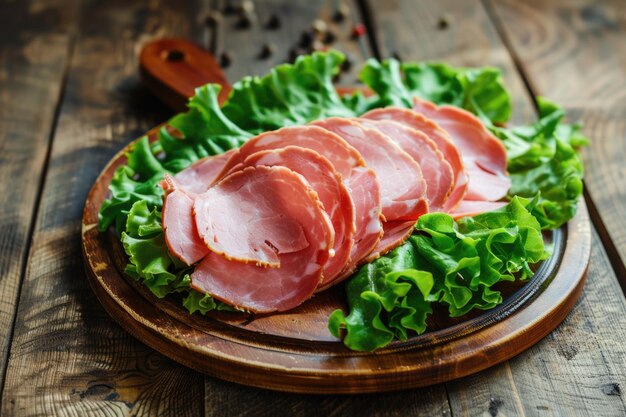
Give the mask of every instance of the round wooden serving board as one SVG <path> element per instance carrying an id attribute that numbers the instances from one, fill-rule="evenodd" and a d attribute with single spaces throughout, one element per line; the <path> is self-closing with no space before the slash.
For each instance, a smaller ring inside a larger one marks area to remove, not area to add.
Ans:
<path id="1" fill-rule="evenodd" d="M 495 309 L 451 320 L 445 312 L 435 311 L 429 322 L 429 332 L 402 342 L 395 342 L 373 353 L 351 351 L 329 333 L 327 323 L 328 315 L 337 308 L 346 308 L 342 285 L 323 292 L 294 310 L 280 314 L 252 316 L 239 313 L 189 314 L 175 298 L 158 299 L 142 286 L 123 274 L 127 258 L 114 231 L 99 233 L 97 227 L 99 207 L 108 195 L 108 186 L 116 168 L 127 162 L 123 149 L 104 169 L 90 191 L 83 214 L 82 237 L 85 265 L 92 288 L 108 313 L 123 327 L 142 342 L 182 364 L 213 376 L 242 384 L 290 392 L 335 394 L 390 391 L 436 384 L 477 372 L 515 356 L 543 338 L 563 320 L 576 302 L 583 287 L 590 255 L 591 232 L 587 208 L 582 200 L 577 214 L 568 224 L 546 236 L 554 245 L 554 256 L 540 265 L 534 277 L 523 285 L 508 285 L 500 288 L 505 296 L 505 302 Z M 181 41 L 167 40 L 147 45 L 166 61 L 168 47 L 187 48 L 185 55 L 206 53 Z M 210 77 L 221 76 L 221 72 L 212 69 Z M 146 134 L 154 141 L 156 128 Z M 162 94 L 174 98 L 176 94 Z M 151 76 L 153 81 L 160 76 Z"/>

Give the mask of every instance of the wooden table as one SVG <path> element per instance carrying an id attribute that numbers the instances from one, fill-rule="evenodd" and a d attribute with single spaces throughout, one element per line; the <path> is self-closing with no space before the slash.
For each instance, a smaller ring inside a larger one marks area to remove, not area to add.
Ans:
<path id="1" fill-rule="evenodd" d="M 88 285 L 83 268 L 80 245 L 80 217 L 87 191 L 106 162 L 126 143 L 173 114 L 148 93 L 138 80 L 137 57 L 143 43 L 158 37 L 187 37 L 218 53 L 230 50 L 234 62 L 225 70 L 231 82 L 246 74 L 261 74 L 287 58 L 287 52 L 316 17 L 330 21 L 337 1 L 255 1 L 257 20 L 249 30 L 235 29 L 237 16 L 225 16 L 216 27 L 205 24 L 209 11 L 226 5 L 218 0 L 163 2 L 153 1 L 3 1 L 0 5 L 0 267 L 0 309 L 2 413 L 7 416 L 42 415 L 219 416 L 329 415 L 501 415 L 617 416 L 626 414 L 626 266 L 626 163 L 626 4 L 621 0 L 434 1 L 408 0 L 347 2 L 351 14 L 344 24 L 331 23 L 338 36 L 334 46 L 349 53 L 357 66 L 369 57 L 386 57 L 396 54 L 407 60 L 441 59 L 455 65 L 500 66 L 514 98 L 514 122 L 528 121 L 535 115 L 534 95 L 545 95 L 567 107 L 571 120 L 581 119 L 593 144 L 584 150 L 586 197 L 594 228 L 591 267 L 582 298 L 564 323 L 540 343 L 514 359 L 476 375 L 431 388 L 380 395 L 344 396 L 312 396 L 276 393 L 223 382 L 184 368 L 143 345 L 116 325 L 102 309 Z M 353 23 L 365 22 L 369 33 L 356 41 L 349 38 Z M 262 24 L 272 12 L 282 17 L 279 30 L 264 30 Z M 266 41 L 276 45 L 276 53 L 264 60 L 257 56 Z M 355 69 L 339 83 L 354 84 Z"/>

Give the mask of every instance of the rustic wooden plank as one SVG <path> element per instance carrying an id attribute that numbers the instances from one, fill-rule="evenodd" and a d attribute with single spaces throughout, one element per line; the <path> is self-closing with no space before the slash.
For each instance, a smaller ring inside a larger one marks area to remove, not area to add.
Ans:
<path id="1" fill-rule="evenodd" d="M 382 416 L 397 417 L 422 415 L 429 416 L 451 416 L 444 390 L 439 386 L 415 390 L 392 393 L 363 395 L 344 395 L 328 396 L 279 393 L 246 387 L 222 381 L 214 380 L 207 382 L 205 394 L 205 416 L 219 415 L 243 417 L 264 417 L 345 416 Z"/>
<path id="2" fill-rule="evenodd" d="M 618 370 L 624 368 L 624 350 L 618 342 L 624 338 L 624 302 L 607 257 L 596 234 L 589 280 L 580 303 L 562 325 L 542 342 L 513 360 L 491 369 L 446 385 L 453 415 L 533 415 L 549 413 L 559 415 L 616 415 L 623 409 L 619 386 L 624 386 Z M 400 1 L 384 6 L 371 2 L 382 42 L 382 52 L 386 56 L 396 53 L 406 60 L 442 60 L 457 65 L 496 65 L 504 71 L 505 81 L 513 96 L 514 113 L 513 122 L 528 121 L 533 113 L 531 99 L 497 31 L 479 2 L 428 2 Z M 529 25 L 518 16 L 506 19 L 506 26 L 514 25 L 524 29 Z M 447 22 L 446 28 L 440 26 L 441 18 Z M 555 76 L 551 85 L 559 84 L 559 79 Z M 525 7 L 515 1 L 516 8 Z M 542 50 L 549 55 L 550 47 Z M 507 2 L 511 8 L 514 2 Z M 606 323 L 611 316 L 611 323 Z"/>
<path id="3" fill-rule="evenodd" d="M 599 233 L 610 254 L 613 266 L 626 291 L 626 282 L 626 189 L 622 180 L 626 173 L 623 157 L 626 152 L 626 65 L 626 8 L 621 0 L 587 1 L 582 0 L 545 2 L 532 0 L 527 2 L 499 1 L 493 3 L 494 12 L 535 94 L 544 95 L 566 107 L 571 118 L 582 120 L 592 141 L 591 146 L 583 150 L 586 171 L 585 182 L 599 216 L 595 218 Z"/>
<path id="4" fill-rule="evenodd" d="M 298 44 L 303 31 L 309 29 L 315 19 L 323 19 L 338 38 L 331 46 L 347 54 L 353 62 L 353 68 L 343 75 L 338 83 L 348 86 L 355 84 L 358 69 L 367 57 L 371 56 L 368 39 L 364 37 L 355 41 L 350 36 L 353 26 L 361 20 L 355 3 L 345 2 L 349 7 L 348 19 L 341 23 L 333 23 L 330 18 L 341 2 L 325 0 L 305 2 L 287 2 L 265 0 L 254 3 L 258 21 L 250 30 L 233 30 L 238 16 L 225 16 L 218 33 L 217 46 L 217 56 L 226 50 L 233 55 L 233 63 L 225 69 L 230 83 L 246 75 L 263 75 L 272 67 L 287 60 L 289 50 Z M 362 414 L 399 416 L 410 415 L 451 415 L 445 391 L 441 386 L 401 393 L 349 396 L 312 396 L 272 392 L 238 385 L 207 377 L 205 381 L 205 415 L 260 416 L 312 416 L 316 415 L 349 416 Z M 261 25 L 272 14 L 278 14 L 282 24 L 279 30 L 272 31 L 263 29 Z M 272 43 L 276 51 L 270 58 L 262 60 L 257 57 L 263 43 Z M 224 4 L 218 1 L 218 7 L 223 9 Z"/>
<path id="5" fill-rule="evenodd" d="M 0 179 L 0 208 L 0 293 L 0 387 L 2 387 L 20 286 L 28 251 L 30 237 L 44 173 L 50 137 L 54 125 L 55 113 L 59 100 L 70 50 L 70 34 L 73 25 L 60 26 L 59 22 L 42 22 L 42 12 L 56 15 L 58 20 L 67 21 L 77 7 L 73 3 L 43 5 L 40 9 L 29 8 L 29 2 L 0 3 Z"/>
<path id="6" fill-rule="evenodd" d="M 325 22 L 327 27 L 336 37 L 335 41 L 326 45 L 346 53 L 355 64 L 350 71 L 345 72 L 338 81 L 339 85 L 351 86 L 355 84 L 359 63 L 371 55 L 367 38 L 352 39 L 351 35 L 354 25 L 361 21 L 355 2 L 334 0 L 322 0 L 294 2 L 277 0 L 260 0 L 254 2 L 253 25 L 248 29 L 238 29 L 239 13 L 225 14 L 217 32 L 216 56 L 226 52 L 232 56 L 232 62 L 225 70 L 228 80 L 232 83 L 247 75 L 264 75 L 273 67 L 289 60 L 289 51 L 299 45 L 303 32 L 310 31 L 315 20 L 319 19 Z M 347 8 L 348 13 L 346 19 L 339 23 L 333 21 L 332 17 L 341 3 Z M 264 26 L 272 15 L 277 15 L 281 23 L 280 29 L 271 30 Z M 271 45 L 275 50 L 269 57 L 263 58 L 260 55 L 264 45 Z M 223 0 L 216 2 L 216 9 L 224 10 L 225 5 L 232 2 Z"/>
<path id="7" fill-rule="evenodd" d="M 35 415 L 83 416 L 88 415 L 200 415 L 202 411 L 202 376 L 169 360 L 138 342 L 112 322 L 98 303 L 84 275 L 80 244 L 80 222 L 84 201 L 91 184 L 107 161 L 126 143 L 168 117 L 170 113 L 140 86 L 137 71 L 137 57 L 142 43 L 156 36 L 185 36 L 191 32 L 190 24 L 201 7 L 198 2 L 180 2 L 173 6 L 146 1 L 88 2 L 82 7 L 78 32 L 50 160 L 20 300 L 2 404 L 3 414 L 12 416 Z"/>

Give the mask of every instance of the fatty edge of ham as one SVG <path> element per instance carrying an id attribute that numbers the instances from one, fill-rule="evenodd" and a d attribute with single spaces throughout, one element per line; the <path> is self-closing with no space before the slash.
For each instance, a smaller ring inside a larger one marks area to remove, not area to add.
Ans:
<path id="1" fill-rule="evenodd" d="M 347 188 L 331 163 L 314 150 L 293 146 L 283 148 L 261 151 L 251 155 L 245 159 L 242 166 L 284 166 L 301 175 L 317 193 L 320 201 L 331 220 L 335 234 L 333 250 L 334 254 L 324 266 L 323 279 L 319 286 L 324 286 L 335 279 L 348 262 L 354 242 L 354 236 L 356 231 L 354 203 Z"/>
<path id="2" fill-rule="evenodd" d="M 191 265 L 197 262 L 208 254 L 209 250 L 200 237 L 197 231 L 193 217 L 193 196 L 182 190 L 177 181 L 167 174 L 161 184 L 162 188 L 165 190 L 165 194 L 162 215 L 162 222 L 166 244 L 170 253 L 187 265 Z"/>
<path id="3" fill-rule="evenodd" d="M 364 114 L 362 117 L 370 119 L 381 120 L 392 120 L 422 132 L 428 136 L 437 146 L 453 169 L 454 175 L 454 187 L 447 199 L 443 207 L 444 211 L 449 212 L 453 211 L 462 201 L 467 191 L 469 179 L 459 149 L 452 140 L 447 132 L 443 129 L 434 121 L 412 110 L 403 108 L 393 107 L 374 109 Z"/>
<path id="4" fill-rule="evenodd" d="M 465 110 L 451 106 L 437 106 L 430 102 L 415 98 L 413 109 L 438 123 L 442 128 L 448 132 L 459 149 L 468 172 L 470 180 L 468 190 L 464 199 L 482 201 L 495 201 L 504 197 L 511 186 L 511 182 L 506 171 L 507 159 L 504 144 L 488 131 L 482 122 L 476 116 Z"/>
<path id="5" fill-rule="evenodd" d="M 218 177 L 222 177 L 252 154 L 264 150 L 282 148 L 288 146 L 298 146 L 316 151 L 330 161 L 338 173 L 345 179 L 350 175 L 352 168 L 365 165 L 364 161 L 360 153 L 339 136 L 321 127 L 309 125 L 305 126 L 289 126 L 273 131 L 263 133 L 249 140 L 239 148 L 238 152 L 233 154 Z"/>
<path id="6" fill-rule="evenodd" d="M 175 177 L 179 184 L 184 184 L 184 190 L 198 194 L 207 191 L 210 185 L 214 183 L 220 173 L 228 161 L 237 150 L 233 149 L 222 154 L 206 157 L 195 162 L 193 164 L 176 174 Z"/>
<path id="7" fill-rule="evenodd" d="M 341 137 L 360 152 L 369 168 L 374 170 L 380 186 L 382 213 L 386 220 L 415 220 L 427 211 L 427 203 L 425 197 L 426 185 L 419 165 L 393 141 L 377 130 L 365 127 L 354 120 L 333 117 L 323 120 L 316 121 L 311 124 L 327 129 Z"/>
<path id="8" fill-rule="evenodd" d="M 209 253 L 196 267 L 191 276 L 191 284 L 193 288 L 240 309 L 260 313 L 289 310 L 299 305 L 311 296 L 322 279 L 323 266 L 328 259 L 330 250 L 333 246 L 334 234 L 331 222 L 315 193 L 300 175 L 284 167 L 272 167 L 260 166 L 246 168 L 230 175 L 217 185 L 227 189 L 236 190 L 251 182 L 255 183 L 257 192 L 249 196 L 253 198 L 267 192 L 276 198 L 277 212 L 284 213 L 284 217 L 295 218 L 300 222 L 308 245 L 300 251 L 279 254 L 280 268 L 266 268 L 252 264 L 229 260 L 213 252 Z M 244 217 L 239 220 L 245 223 L 248 219 Z"/>
<path id="9" fill-rule="evenodd" d="M 352 251 L 350 260 L 346 265 L 343 271 L 331 282 L 320 288 L 322 290 L 338 283 L 350 276 L 365 259 L 377 246 L 383 236 L 382 215 L 380 204 L 372 204 L 373 201 L 380 201 L 380 187 L 375 174 L 373 170 L 365 167 L 354 168 L 351 176 L 346 182 L 355 203 L 357 231 L 354 237 L 355 241 Z"/>

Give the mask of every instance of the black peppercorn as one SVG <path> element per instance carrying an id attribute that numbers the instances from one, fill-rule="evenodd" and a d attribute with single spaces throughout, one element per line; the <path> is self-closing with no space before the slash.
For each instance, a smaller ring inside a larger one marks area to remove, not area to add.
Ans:
<path id="1" fill-rule="evenodd" d="M 259 54 L 259 58 L 262 59 L 266 59 L 272 56 L 274 53 L 275 47 L 271 44 L 264 44 Z"/>
<path id="2" fill-rule="evenodd" d="M 281 20 L 277 14 L 272 14 L 267 21 L 265 25 L 266 30 L 267 29 L 274 30 L 280 28 L 281 24 Z"/>
<path id="3" fill-rule="evenodd" d="M 223 68 L 228 68 L 232 62 L 232 57 L 230 53 L 225 51 L 220 56 L 220 60 L 219 58 L 220 64 L 220 66 Z"/>

